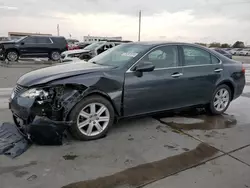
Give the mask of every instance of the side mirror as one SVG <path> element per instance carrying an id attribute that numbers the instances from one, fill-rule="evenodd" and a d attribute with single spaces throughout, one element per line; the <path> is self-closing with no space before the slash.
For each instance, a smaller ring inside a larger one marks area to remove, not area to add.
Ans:
<path id="1" fill-rule="evenodd" d="M 135 66 L 135 71 L 142 72 L 150 72 L 154 70 L 155 66 L 150 62 L 144 62 L 140 64 L 136 67 Z"/>
<path id="2" fill-rule="evenodd" d="M 21 41 L 21 45 L 24 45 L 26 43 L 22 42 Z"/>

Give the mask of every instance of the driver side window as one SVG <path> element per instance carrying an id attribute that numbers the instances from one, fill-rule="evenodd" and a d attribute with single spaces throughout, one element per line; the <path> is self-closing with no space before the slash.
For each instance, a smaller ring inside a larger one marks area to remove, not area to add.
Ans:
<path id="1" fill-rule="evenodd" d="M 144 62 L 151 62 L 155 67 L 155 69 L 160 68 L 166 68 L 177 67 L 178 65 L 178 51 L 177 46 L 163 46 L 165 47 L 160 47 L 155 49 L 145 56 L 142 60 Z"/>
<path id="2" fill-rule="evenodd" d="M 26 38 L 22 41 L 25 42 L 27 44 L 33 44 L 37 43 L 36 38 L 34 37 L 30 37 L 32 36 Z"/>

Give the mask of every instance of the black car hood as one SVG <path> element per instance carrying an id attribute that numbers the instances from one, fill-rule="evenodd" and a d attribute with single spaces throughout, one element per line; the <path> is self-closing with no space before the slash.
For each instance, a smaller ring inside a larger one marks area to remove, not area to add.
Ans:
<path id="1" fill-rule="evenodd" d="M 18 82 L 17 80 L 17 84 L 18 84 L 25 87 L 30 87 L 36 85 L 45 84 L 54 80 L 60 79 L 62 78 L 74 76 L 93 72 L 101 71 L 105 69 L 110 69 L 112 68 L 108 66 L 104 66 L 96 64 L 80 61 L 81 62 L 71 63 L 67 63 L 55 66 L 39 69 L 28 73 L 19 78 Z"/>

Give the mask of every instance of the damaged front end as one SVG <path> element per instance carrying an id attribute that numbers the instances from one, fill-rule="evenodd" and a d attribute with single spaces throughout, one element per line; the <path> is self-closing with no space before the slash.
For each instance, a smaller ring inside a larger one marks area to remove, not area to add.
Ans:
<path id="1" fill-rule="evenodd" d="M 83 98 L 84 91 L 88 88 L 82 85 L 67 85 L 47 86 L 32 88 L 25 88 L 19 85 L 17 85 L 12 92 L 9 107 L 13 114 L 14 121 L 19 128 L 24 134 L 29 135 L 29 138 L 36 142 L 39 142 L 39 144 L 48 144 L 47 142 L 50 138 L 46 138 L 46 134 L 41 134 L 45 131 L 50 131 L 51 137 L 58 136 L 56 143 L 61 143 L 62 134 L 65 130 L 72 122 L 67 122 L 67 118 L 69 113 L 74 106 Z M 40 136 L 34 136 L 41 132 Z"/>

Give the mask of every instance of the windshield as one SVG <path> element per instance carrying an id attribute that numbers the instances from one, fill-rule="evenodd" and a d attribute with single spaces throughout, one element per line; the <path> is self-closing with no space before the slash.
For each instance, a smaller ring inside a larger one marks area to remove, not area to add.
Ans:
<path id="1" fill-rule="evenodd" d="M 138 44 L 133 44 L 129 43 L 131 44 L 122 44 L 110 49 L 95 57 L 88 61 L 90 62 L 103 65 L 118 67 L 123 66 L 128 62 L 137 56 L 141 53 L 145 52 L 150 46 Z"/>
<path id="2" fill-rule="evenodd" d="M 106 42 L 95 42 L 97 43 L 93 43 L 84 48 L 84 49 L 89 50 L 93 50 L 99 46 L 105 43 Z"/>
<path id="3" fill-rule="evenodd" d="M 14 39 L 11 41 L 17 42 L 17 43 L 21 41 L 25 38 L 27 37 L 25 36 L 26 37 L 22 37 L 18 39 Z"/>

